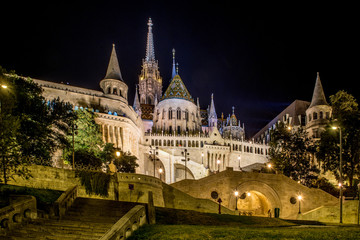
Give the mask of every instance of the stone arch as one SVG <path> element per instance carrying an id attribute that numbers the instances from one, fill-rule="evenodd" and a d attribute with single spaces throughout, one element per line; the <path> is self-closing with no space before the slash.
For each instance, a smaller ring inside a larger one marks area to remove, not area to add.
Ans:
<path id="1" fill-rule="evenodd" d="M 245 193 L 249 193 L 248 192 L 256 194 L 260 197 L 267 201 L 268 206 L 264 206 L 271 210 L 272 216 L 274 216 L 274 209 L 276 208 L 280 208 L 280 215 L 282 215 L 282 210 L 281 212 L 282 207 L 279 195 L 278 194 L 274 189 L 267 184 L 263 182 L 256 180 L 250 180 L 241 183 L 234 188 L 238 191 L 239 195 L 240 196 Z M 233 192 L 229 193 L 229 203 L 228 207 L 232 209 L 235 209 L 236 200 Z M 238 203 L 239 201 L 239 196 L 238 198 Z M 267 212 L 265 209 L 264 210 Z"/>
<path id="2" fill-rule="evenodd" d="M 175 176 L 175 181 L 185 180 L 185 166 L 184 164 L 180 164 L 176 163 L 174 164 Z M 187 165 L 186 170 L 186 179 L 195 179 L 195 178 L 192 172 Z"/>

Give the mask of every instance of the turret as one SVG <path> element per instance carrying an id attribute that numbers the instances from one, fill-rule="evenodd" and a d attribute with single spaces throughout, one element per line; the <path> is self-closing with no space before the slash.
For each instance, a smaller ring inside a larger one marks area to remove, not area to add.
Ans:
<path id="1" fill-rule="evenodd" d="M 113 44 L 113 46 L 107 71 L 104 79 L 100 81 L 100 86 L 106 96 L 113 98 L 122 98 L 126 100 L 127 101 L 128 86 L 126 84 L 123 80 L 119 65 L 117 56 L 115 48 L 115 44 Z"/>
<path id="2" fill-rule="evenodd" d="M 312 99 L 311 103 L 309 107 L 306 111 L 306 129 L 310 136 L 315 138 L 319 138 L 321 132 L 325 126 L 328 122 L 331 116 L 332 110 L 331 106 L 327 103 L 326 99 L 321 82 L 320 77 L 318 71 L 315 85 Z"/>

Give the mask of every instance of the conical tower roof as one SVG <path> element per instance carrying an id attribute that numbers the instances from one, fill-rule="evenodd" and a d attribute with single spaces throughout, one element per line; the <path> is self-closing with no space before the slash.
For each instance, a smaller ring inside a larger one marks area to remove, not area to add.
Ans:
<path id="1" fill-rule="evenodd" d="M 113 44 L 112 52 L 111 55 L 106 75 L 104 79 L 112 79 L 119 80 L 123 81 L 119 65 L 117 55 L 115 49 L 115 44 Z"/>
<path id="2" fill-rule="evenodd" d="M 162 100 L 167 99 L 176 98 L 180 99 L 184 99 L 190 101 L 194 103 L 194 101 L 187 89 L 180 76 L 177 73 L 171 81 L 167 89 L 163 95 Z"/>
<path id="3" fill-rule="evenodd" d="M 213 93 L 211 96 L 211 103 L 209 111 L 209 118 L 216 118 L 217 120 L 217 115 L 216 113 L 214 101 L 213 97 Z"/>
<path id="4" fill-rule="evenodd" d="M 138 96 L 138 89 L 136 84 L 135 98 L 134 99 L 133 107 L 135 111 L 141 110 L 140 109 L 140 102 Z"/>
<path id="5" fill-rule="evenodd" d="M 328 105 L 323 89 L 320 79 L 319 72 L 317 72 L 317 76 L 315 86 L 311 103 L 309 107 L 310 108 L 314 106 L 323 105 Z"/>

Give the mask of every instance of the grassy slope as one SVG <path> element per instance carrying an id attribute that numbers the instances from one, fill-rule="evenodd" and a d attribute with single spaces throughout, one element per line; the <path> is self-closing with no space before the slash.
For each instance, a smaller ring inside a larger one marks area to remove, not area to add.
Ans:
<path id="1" fill-rule="evenodd" d="M 8 196 L 11 195 L 31 195 L 35 197 L 37 201 L 37 208 L 43 210 L 48 210 L 49 206 L 58 199 L 63 192 L 61 191 L 52 190 L 48 189 L 41 189 L 25 187 L 18 186 L 12 185 L 6 185 L 0 184 L 0 208 L 5 206 L 9 204 L 8 200 Z"/>
<path id="2" fill-rule="evenodd" d="M 210 225 L 217 226 L 221 225 L 232 226 L 255 226 L 259 227 L 278 226 L 291 226 L 295 224 L 293 224 L 279 219 L 271 218 L 260 217 L 240 216 L 224 214 L 204 213 L 188 210 L 181 210 L 165 208 L 156 207 L 156 220 L 157 224 L 169 224 L 184 225 L 182 224 L 191 225 Z"/>
<path id="3" fill-rule="evenodd" d="M 340 227 L 303 228 L 294 228 L 290 227 L 284 228 L 277 227 L 265 228 L 245 228 L 222 226 L 202 226 L 180 225 L 145 225 L 133 234 L 128 240 L 146 240 L 163 240 L 180 240 L 189 239 L 193 240 L 202 239 L 245 240 L 256 239 L 298 239 L 315 240 L 360 239 L 360 228 Z"/>
<path id="4" fill-rule="evenodd" d="M 237 239 L 242 239 L 246 240 L 253 239 L 329 239 L 360 239 L 360 227 L 326 227 L 300 228 L 293 224 L 279 219 L 259 217 L 240 216 L 212 214 L 202 213 L 191 211 L 162 208 L 156 208 L 156 215 L 157 225 L 145 225 L 138 230 L 128 239 L 145 240 L 166 240 L 180 240 L 189 239 L 193 240 L 200 239 L 222 239 L 226 240 Z"/>

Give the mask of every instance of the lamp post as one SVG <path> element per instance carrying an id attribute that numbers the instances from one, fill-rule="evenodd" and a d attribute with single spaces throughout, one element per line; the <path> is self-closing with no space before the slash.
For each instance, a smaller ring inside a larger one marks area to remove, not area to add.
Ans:
<path id="1" fill-rule="evenodd" d="M 159 178 L 162 182 L 161 175 L 163 172 L 163 170 L 160 166 L 159 171 Z"/>
<path id="2" fill-rule="evenodd" d="M 154 170 L 153 168 L 154 172 L 153 170 L 154 174 L 154 178 L 155 177 L 156 169 L 156 155 L 158 155 L 158 147 L 154 147 L 150 145 L 150 149 L 149 153 L 152 154 L 153 154 L 153 159 L 152 159 L 154 163 Z"/>
<path id="3" fill-rule="evenodd" d="M 337 126 L 333 126 L 332 129 L 334 130 L 339 129 L 339 133 L 340 151 L 340 155 L 339 172 L 340 174 L 339 178 L 340 196 L 340 223 L 344 222 L 343 221 L 343 202 L 342 204 L 343 196 L 343 192 L 342 185 L 343 187 L 342 169 L 342 132 L 341 127 Z"/>
<path id="4" fill-rule="evenodd" d="M 234 194 L 236 199 L 235 210 L 238 210 L 237 206 L 238 194 L 239 194 L 238 191 L 235 191 Z"/>
<path id="5" fill-rule="evenodd" d="M 239 168 L 240 171 L 242 171 L 241 166 L 241 156 L 238 156 Z"/>
<path id="6" fill-rule="evenodd" d="M 204 153 L 201 153 L 202 161 L 202 165 L 203 163 L 203 161 Z"/>
<path id="7" fill-rule="evenodd" d="M 185 179 L 187 179 L 187 162 L 188 160 L 189 162 L 190 158 L 188 158 L 189 154 L 187 151 L 187 149 L 184 149 L 184 153 L 183 151 L 182 154 L 184 157 L 185 158 L 181 160 L 184 161 L 185 161 Z"/>
<path id="8" fill-rule="evenodd" d="M 302 196 L 301 195 L 297 195 L 299 196 L 297 197 L 299 202 L 299 209 L 298 214 L 301 214 L 301 204 Z"/>
<path id="9" fill-rule="evenodd" d="M 221 162 L 218 158 L 217 162 L 218 168 L 218 174 L 220 171 L 220 164 Z"/>

